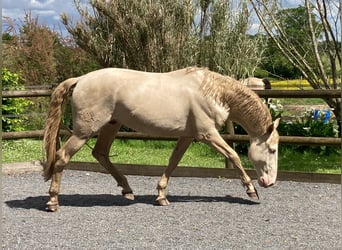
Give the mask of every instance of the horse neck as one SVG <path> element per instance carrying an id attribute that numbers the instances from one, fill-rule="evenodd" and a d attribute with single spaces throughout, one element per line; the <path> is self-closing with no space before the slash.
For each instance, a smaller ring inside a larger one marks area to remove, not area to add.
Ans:
<path id="1" fill-rule="evenodd" d="M 258 137 L 264 135 L 267 131 L 268 126 L 272 125 L 272 118 L 265 104 L 263 104 L 261 100 L 254 91 L 248 88 L 232 78 L 225 76 L 206 70 L 204 75 L 204 79 L 201 87 L 204 95 L 212 99 L 218 103 L 229 109 L 229 119 L 241 125 L 251 137 Z"/>
<path id="2" fill-rule="evenodd" d="M 227 89 L 227 103 L 230 108 L 230 114 L 229 119 L 241 125 L 251 137 L 258 137 L 264 135 L 267 131 L 268 126 L 272 124 L 272 119 L 268 110 L 264 103 L 260 99 L 254 92 L 248 89 L 246 90 L 238 86 L 238 88 L 231 87 Z"/>

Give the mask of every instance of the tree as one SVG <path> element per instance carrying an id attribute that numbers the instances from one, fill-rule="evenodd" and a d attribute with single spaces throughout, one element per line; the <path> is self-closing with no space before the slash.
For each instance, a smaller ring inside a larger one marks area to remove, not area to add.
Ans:
<path id="1" fill-rule="evenodd" d="M 9 18 L 5 18 L 5 22 L 7 25 L 6 36 L 7 40 L 4 40 L 3 62 L 4 66 L 14 71 L 21 69 L 22 76 L 25 81 L 25 85 L 37 85 L 37 83 L 42 84 L 56 82 L 57 72 L 55 66 L 56 62 L 54 58 L 54 52 L 53 48 L 57 38 L 56 33 L 52 32 L 47 26 L 38 24 L 38 17 L 32 17 L 31 12 L 25 12 L 25 16 L 18 30 L 15 22 Z"/>
<path id="2" fill-rule="evenodd" d="M 245 1 L 202 0 L 198 1 L 187 0 L 183 1 L 165 0 L 144 0 L 140 1 L 128 0 L 109 1 L 101 0 L 92 0 L 90 6 L 83 6 L 79 0 L 74 1 L 82 19 L 74 25 L 66 15 L 62 15 L 63 22 L 67 29 L 73 36 L 79 46 L 93 55 L 103 67 L 120 67 L 157 72 L 164 72 L 194 65 L 205 66 L 213 70 L 238 77 L 253 73 L 256 67 L 262 59 L 262 50 L 260 39 L 252 39 L 247 34 L 249 23 L 250 13 Z"/>
<path id="3" fill-rule="evenodd" d="M 265 49 L 264 58 L 265 58 L 260 67 L 268 72 L 272 75 L 280 78 L 289 79 L 297 79 L 301 77 L 301 72 L 289 62 L 289 60 L 285 57 L 283 55 L 270 39 L 266 39 L 268 47 Z"/>
<path id="4" fill-rule="evenodd" d="M 306 59 L 312 63 L 313 59 L 311 53 L 307 53 L 307 51 L 310 51 L 311 45 L 311 40 L 310 36 L 307 32 L 303 32 L 303 28 L 308 27 L 308 24 L 306 14 L 305 15 L 306 9 L 302 6 L 296 7 L 298 8 L 281 9 L 276 13 L 276 17 L 283 26 L 283 31 L 287 38 L 292 44 L 300 53 L 302 55 L 306 57 Z M 268 60 L 264 61 L 263 65 L 265 69 L 271 72 L 275 75 L 286 78 L 297 78 L 301 76 L 300 71 L 293 66 L 286 57 L 283 56 L 281 52 L 273 42 L 271 39 L 268 39 L 268 44 L 265 56 Z M 319 37 L 322 31 L 321 25 L 313 19 L 314 27 L 316 36 Z"/>
<path id="5" fill-rule="evenodd" d="M 7 17 L 4 17 L 4 22 L 8 27 L 2 35 L 3 49 L 3 66 L 13 71 L 20 69 L 23 79 L 25 85 L 50 85 L 64 80 L 67 78 L 80 75 L 99 68 L 100 67 L 90 55 L 76 45 L 72 37 L 64 37 L 44 24 L 40 24 L 38 16 L 33 17 L 30 11 L 26 11 L 24 19 L 18 22 Z"/>
<path id="6" fill-rule="evenodd" d="M 88 53 L 76 45 L 72 37 L 59 37 L 54 47 L 54 55 L 56 62 L 56 69 L 58 73 L 57 77 L 57 81 L 59 82 L 63 81 L 68 78 L 76 76 L 79 76 L 98 69 L 101 67 L 93 57 L 93 56 Z"/>
<path id="7" fill-rule="evenodd" d="M 36 85 L 51 87 L 51 84 L 55 84 L 71 77 L 81 75 L 100 67 L 91 56 L 77 46 L 73 40 L 67 37 L 63 37 L 44 24 L 40 24 L 38 16 L 33 17 L 29 11 L 25 13 L 24 20 L 16 21 L 4 16 L 4 22 L 7 26 L 7 28 L 2 36 L 3 54 L 3 67 L 7 67 L 10 72 L 16 72 L 20 69 L 22 87 L 38 86 Z M 43 97 L 27 99 L 32 101 L 30 108 L 30 118 L 27 128 L 40 129 L 44 126 L 44 116 L 41 114 L 45 114 L 49 104 L 49 100 Z M 8 98 L 7 103 L 13 102 Z"/>
<path id="8" fill-rule="evenodd" d="M 305 22 L 300 26 L 291 28 L 286 20 L 286 16 L 278 15 L 274 13 L 284 13 L 279 11 L 278 1 L 262 0 L 249 0 L 253 7 L 266 33 L 285 58 L 305 77 L 314 89 L 337 89 L 341 87 L 341 44 L 337 41 L 340 34 L 340 28 L 338 28 L 339 21 L 340 16 L 335 14 L 341 9 L 340 3 L 333 1 L 329 2 L 321 0 L 305 0 L 303 6 L 296 11 L 304 12 Z M 325 102 L 332 108 L 337 120 L 341 131 L 341 98 L 325 99 Z M 296 35 L 299 29 L 309 36 L 304 42 L 297 39 Z"/>

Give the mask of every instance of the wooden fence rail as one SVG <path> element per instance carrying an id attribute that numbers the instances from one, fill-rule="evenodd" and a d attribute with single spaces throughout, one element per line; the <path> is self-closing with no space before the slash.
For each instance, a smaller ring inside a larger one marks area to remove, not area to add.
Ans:
<path id="1" fill-rule="evenodd" d="M 321 90 L 315 89 L 317 90 L 254 90 L 260 97 L 281 98 L 319 98 L 323 99 L 336 98 L 341 98 L 341 90 L 336 89 L 332 90 Z M 7 91 L 2 91 L 2 97 L 5 98 L 31 97 L 48 97 L 52 95 L 52 90 L 48 89 L 44 90 L 29 90 Z"/>
<path id="2" fill-rule="evenodd" d="M 44 90 L 24 90 L 6 91 L 2 91 L 2 98 L 12 98 L 29 97 L 50 97 L 52 93 L 52 90 L 48 89 Z"/>
<path id="3" fill-rule="evenodd" d="M 341 138 L 323 137 L 310 137 L 288 136 L 280 136 L 280 144 L 302 145 L 319 146 L 325 145 L 326 146 L 341 146 Z M 5 140 L 17 139 L 32 138 L 43 138 L 43 130 L 37 130 L 35 131 L 7 132 L 2 132 L 2 139 Z M 116 138 L 123 139 L 151 140 L 177 140 L 177 137 L 158 137 L 136 132 L 119 132 Z M 249 135 L 235 135 L 223 134 L 221 135 L 226 141 L 235 142 L 249 142 Z M 70 135 L 70 132 L 66 130 L 61 130 L 59 135 Z"/>
<path id="4" fill-rule="evenodd" d="M 333 90 L 254 90 L 260 97 L 281 98 L 320 98 L 324 99 L 329 98 L 341 98 L 341 90 Z M 312 137 L 280 136 L 280 144 L 291 144 L 316 145 L 341 146 L 341 138 Z M 37 89 L 35 90 L 2 91 L 2 98 L 36 97 L 47 97 L 51 96 L 53 90 L 51 89 L 41 90 Z M 11 139 L 30 138 L 40 138 L 44 135 L 42 130 L 35 131 L 9 132 L 2 133 L 2 139 L 7 140 Z M 120 132 L 117 138 L 128 139 L 172 140 L 177 138 L 157 137 L 139 133 L 131 133 Z M 225 140 L 235 142 L 245 142 L 249 141 L 249 137 L 246 135 L 235 135 L 223 134 L 222 136 Z M 70 132 L 65 131 L 61 131 L 61 135 L 66 135 Z"/>

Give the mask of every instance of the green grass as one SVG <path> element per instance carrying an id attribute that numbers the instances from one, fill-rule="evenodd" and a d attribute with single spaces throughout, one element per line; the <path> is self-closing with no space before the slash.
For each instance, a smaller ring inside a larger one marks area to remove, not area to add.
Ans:
<path id="1" fill-rule="evenodd" d="M 279 100 L 282 105 L 309 105 L 307 106 L 314 105 L 323 105 L 327 103 L 323 100 L 318 98 L 274 98 L 274 102 L 275 100 Z"/>
<path id="2" fill-rule="evenodd" d="M 173 141 L 152 141 L 130 140 L 116 140 L 110 152 L 112 162 L 134 164 L 167 165 L 168 160 L 175 144 Z M 318 172 L 323 173 L 341 173 L 341 168 L 340 159 L 341 161 L 340 151 L 326 155 L 322 155 L 311 152 L 306 152 L 302 153 L 291 150 L 286 147 L 280 147 L 279 158 L 279 170 L 292 171 Z M 2 163 L 21 162 L 39 160 L 43 159 L 41 140 L 36 140 L 22 139 L 20 140 L 3 141 L 2 150 Z M 217 168 L 222 168 L 226 165 L 224 158 L 209 147 L 201 143 L 193 143 L 185 154 L 180 164 L 182 166 L 208 167 Z M 85 146 L 73 157 L 72 161 L 97 162 L 92 156 L 90 147 Z M 240 155 L 243 165 L 247 168 L 252 168 L 251 164 L 246 155 Z M 90 140 L 88 144 L 91 148 L 95 145 L 95 140 Z"/>
<path id="3" fill-rule="evenodd" d="M 336 149 L 331 153 L 327 155 L 323 154 L 319 154 L 311 151 L 304 151 L 303 153 L 292 150 L 285 147 L 280 146 L 279 157 L 279 170 L 290 171 L 317 172 L 320 173 L 341 173 L 341 149 Z"/>

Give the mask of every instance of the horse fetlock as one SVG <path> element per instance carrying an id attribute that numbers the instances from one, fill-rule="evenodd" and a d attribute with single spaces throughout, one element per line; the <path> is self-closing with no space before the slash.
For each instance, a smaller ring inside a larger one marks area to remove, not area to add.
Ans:
<path id="1" fill-rule="evenodd" d="M 170 203 L 166 197 L 164 196 L 158 196 L 156 200 L 160 206 L 168 206 Z"/>
<path id="2" fill-rule="evenodd" d="M 49 212 L 54 212 L 58 210 L 59 206 L 58 200 L 57 197 L 51 197 L 49 201 L 46 204 L 47 207 L 44 209 Z"/>
<path id="3" fill-rule="evenodd" d="M 249 188 L 251 185 L 254 189 L 251 178 L 247 175 L 243 176 L 240 176 L 242 184 L 244 185 L 242 186 L 245 186 Z"/>
<path id="4" fill-rule="evenodd" d="M 254 200 L 258 200 L 259 198 L 258 192 L 257 191 L 254 187 L 253 184 L 250 188 L 249 186 L 246 192 L 249 197 Z"/>
<path id="5" fill-rule="evenodd" d="M 122 192 L 123 196 L 125 194 L 131 194 L 129 193 L 133 194 L 133 192 L 131 188 L 128 183 L 127 179 L 125 178 L 124 177 L 123 181 L 118 182 L 117 186 L 121 187 L 123 188 Z"/>
<path id="6" fill-rule="evenodd" d="M 135 199 L 134 195 L 132 191 L 124 191 L 123 189 L 122 193 L 123 197 L 129 200 L 134 200 Z"/>
<path id="7" fill-rule="evenodd" d="M 246 192 L 248 196 L 252 199 L 257 200 L 259 199 L 258 193 L 251 180 L 247 175 L 247 179 L 245 176 L 245 178 L 241 177 L 242 185 L 246 187 L 247 187 L 247 188 Z"/>
<path id="8" fill-rule="evenodd" d="M 158 185 L 158 197 L 156 198 L 156 202 L 158 202 L 158 204 L 162 206 L 166 206 L 170 204 L 166 197 L 167 195 L 166 188 L 161 188 L 159 184 Z"/>
<path id="9" fill-rule="evenodd" d="M 162 190 L 166 189 L 168 182 L 168 178 L 164 176 L 162 176 L 162 177 L 158 183 L 157 188 L 158 190 Z"/>

